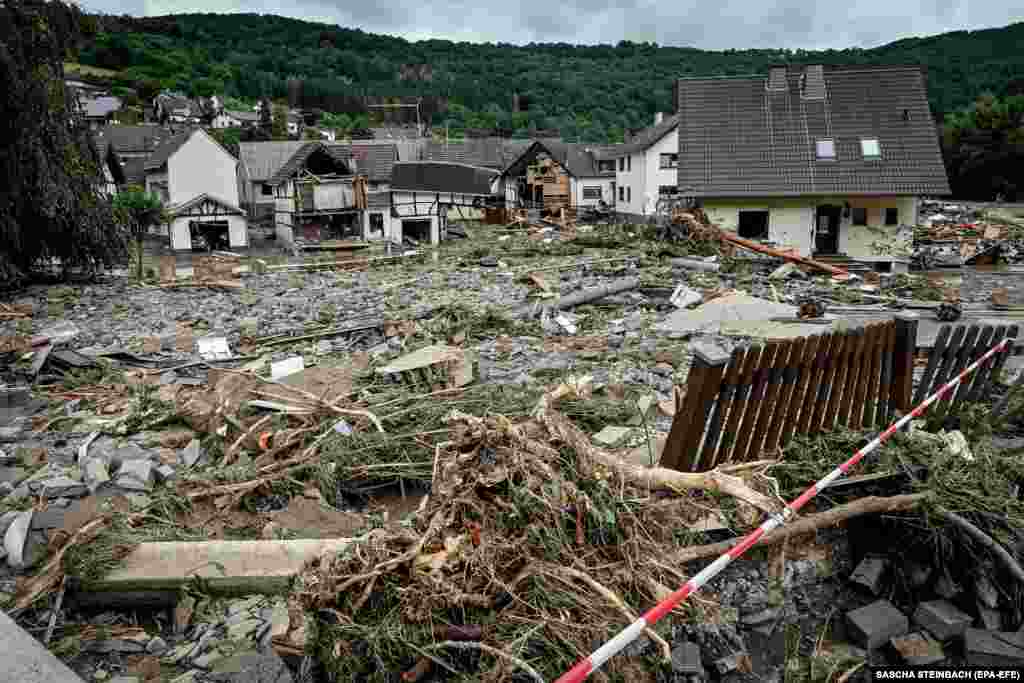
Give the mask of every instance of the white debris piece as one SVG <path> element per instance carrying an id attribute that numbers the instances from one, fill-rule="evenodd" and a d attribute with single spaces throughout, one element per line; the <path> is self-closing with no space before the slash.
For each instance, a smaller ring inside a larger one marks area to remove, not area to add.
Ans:
<path id="1" fill-rule="evenodd" d="M 682 309 L 700 303 L 703 299 L 702 295 L 684 284 L 680 284 L 675 289 L 670 299 L 671 303 L 678 308 Z"/>
<path id="2" fill-rule="evenodd" d="M 226 337 L 204 337 L 197 340 L 199 355 L 206 360 L 221 360 L 231 358 L 232 355 Z"/>
<path id="3" fill-rule="evenodd" d="M 271 378 L 275 380 L 300 372 L 305 369 L 303 357 L 299 356 L 295 356 L 283 360 L 271 363 Z"/>

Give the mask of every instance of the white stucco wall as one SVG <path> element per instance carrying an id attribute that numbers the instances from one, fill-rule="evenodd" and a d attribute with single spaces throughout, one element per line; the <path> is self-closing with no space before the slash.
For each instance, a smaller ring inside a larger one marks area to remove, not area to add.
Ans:
<path id="1" fill-rule="evenodd" d="M 191 250 L 192 246 L 190 228 L 190 217 L 181 217 L 172 220 L 170 232 L 171 248 L 174 250 Z"/>
<path id="2" fill-rule="evenodd" d="M 439 244 L 441 236 L 441 222 L 439 214 L 439 207 L 435 202 L 435 195 L 431 193 L 417 193 L 415 197 L 415 205 L 413 192 L 392 192 L 392 205 L 398 217 L 389 217 L 389 213 L 385 214 L 385 227 L 387 235 L 392 242 L 401 243 L 403 238 L 403 225 L 404 221 L 431 220 L 430 238 L 431 244 Z"/>
<path id="3" fill-rule="evenodd" d="M 614 204 L 614 199 L 612 196 L 612 186 L 615 180 L 610 177 L 582 177 L 584 178 L 573 178 L 573 206 L 579 206 L 590 207 L 598 205 L 601 199 L 608 204 Z M 584 187 L 601 187 L 601 198 L 599 199 L 585 199 L 583 191 Z"/>
<path id="4" fill-rule="evenodd" d="M 231 216 L 228 218 L 229 228 L 229 246 L 233 248 L 249 247 L 247 223 L 245 216 Z"/>
<path id="5" fill-rule="evenodd" d="M 616 201 L 615 206 L 617 212 L 640 215 L 644 190 L 644 163 L 642 154 L 631 154 L 624 158 L 630 159 L 625 171 L 619 171 L 618 160 L 616 160 Z M 620 188 L 624 197 L 619 199 Z"/>
<path id="6" fill-rule="evenodd" d="M 633 189 L 634 203 L 639 207 L 641 215 L 649 215 L 655 213 L 659 196 L 659 186 L 668 185 L 676 186 L 678 182 L 678 168 L 660 169 L 660 157 L 661 153 L 672 154 L 678 154 L 678 128 L 668 134 L 659 141 L 645 151 L 643 162 L 643 176 L 641 180 L 643 185 L 642 198 L 637 196 L 637 190 Z"/>
<path id="7" fill-rule="evenodd" d="M 239 206 L 237 171 L 238 162 L 233 157 L 202 130 L 198 128 L 189 138 L 168 160 L 168 172 L 170 203 L 179 204 L 205 193 L 223 200 L 235 206 Z"/>
<path id="8" fill-rule="evenodd" d="M 899 231 L 898 226 L 884 226 L 885 208 L 897 208 L 899 212 L 899 224 L 914 225 L 917 219 L 918 201 L 916 197 L 901 196 L 875 197 L 836 196 L 834 197 L 720 199 L 706 199 L 702 201 L 703 207 L 712 222 L 729 231 L 737 232 L 740 210 L 765 210 L 769 212 L 769 240 L 781 248 L 795 248 L 804 256 L 813 254 L 815 247 L 814 233 L 816 208 L 821 205 L 860 207 L 867 208 L 868 226 L 853 226 L 851 216 L 841 216 L 839 230 L 838 251 L 852 258 L 867 261 L 881 261 L 890 260 L 905 250 L 910 231 Z M 887 245 L 880 254 L 877 248 L 879 244 Z"/>

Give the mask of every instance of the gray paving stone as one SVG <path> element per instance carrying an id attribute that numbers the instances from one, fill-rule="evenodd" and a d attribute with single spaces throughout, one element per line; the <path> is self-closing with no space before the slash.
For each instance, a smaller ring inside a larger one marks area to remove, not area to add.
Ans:
<path id="1" fill-rule="evenodd" d="M 913 620 L 915 624 L 925 629 L 938 640 L 943 642 L 961 635 L 971 625 L 972 617 L 958 609 L 952 604 L 944 600 L 923 602 L 919 605 L 913 616 Z"/>
<path id="2" fill-rule="evenodd" d="M 969 628 L 964 633 L 964 655 L 968 666 L 1017 666 L 1024 665 L 1024 633 L 1000 632 Z"/>
<path id="3" fill-rule="evenodd" d="M 888 642 L 892 638 L 902 636 L 909 632 L 909 621 L 906 616 L 890 603 L 884 600 L 880 600 L 866 606 L 847 613 L 846 617 L 851 633 L 855 642 L 869 650 L 874 650 Z"/>
<path id="4" fill-rule="evenodd" d="M 850 577 L 850 582 L 855 584 L 865 589 L 873 595 L 877 596 L 883 591 L 886 572 L 888 567 L 888 563 L 884 558 L 874 557 L 865 557 L 858 565 Z"/>

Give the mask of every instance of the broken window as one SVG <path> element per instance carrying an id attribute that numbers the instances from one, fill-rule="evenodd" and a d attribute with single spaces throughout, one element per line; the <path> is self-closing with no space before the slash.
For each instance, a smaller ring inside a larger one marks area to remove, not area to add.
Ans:
<path id="1" fill-rule="evenodd" d="M 876 159 L 880 158 L 880 144 L 878 139 L 870 138 L 861 139 L 861 145 L 863 157 L 866 159 Z"/>
<path id="2" fill-rule="evenodd" d="M 863 207 L 854 207 L 852 210 L 852 221 L 854 226 L 867 226 L 867 209 Z"/>
<path id="3" fill-rule="evenodd" d="M 738 232 L 740 237 L 750 239 L 768 239 L 769 233 L 769 211 L 765 210 L 740 210 L 738 218 Z"/>
<path id="4" fill-rule="evenodd" d="M 267 183 L 263 183 L 261 186 L 261 196 L 269 196 L 273 194 L 273 189 L 271 185 Z"/>
<path id="5" fill-rule="evenodd" d="M 831 139 L 823 139 L 816 142 L 816 152 L 818 160 L 828 160 L 835 159 L 836 154 L 834 141 Z"/>
<path id="6" fill-rule="evenodd" d="M 383 234 L 383 228 L 384 224 L 383 219 L 383 214 L 378 212 L 370 213 L 369 220 L 369 225 L 371 234 Z"/>
<path id="7" fill-rule="evenodd" d="M 885 225 L 899 225 L 899 215 L 898 208 L 885 208 Z"/>
<path id="8" fill-rule="evenodd" d="M 678 167 L 678 154 L 674 153 L 662 153 L 660 156 L 660 169 L 674 169 Z"/>
<path id="9" fill-rule="evenodd" d="M 659 187 L 659 196 L 670 196 L 677 195 L 679 191 L 678 185 L 663 185 Z"/>
<path id="10" fill-rule="evenodd" d="M 625 201 L 625 188 L 620 186 L 618 189 L 618 197 L 619 201 Z"/>
<path id="11" fill-rule="evenodd" d="M 585 186 L 582 191 L 583 199 L 588 200 L 600 200 L 602 197 L 602 188 L 599 186 Z"/>
<path id="12" fill-rule="evenodd" d="M 600 160 L 598 163 L 598 169 L 600 173 L 611 172 L 615 172 L 615 160 Z"/>

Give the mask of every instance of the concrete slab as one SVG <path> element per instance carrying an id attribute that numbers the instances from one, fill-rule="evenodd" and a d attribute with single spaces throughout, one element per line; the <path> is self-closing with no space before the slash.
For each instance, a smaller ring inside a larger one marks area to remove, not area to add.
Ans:
<path id="1" fill-rule="evenodd" d="M 885 558 L 875 557 L 866 557 L 860 562 L 851 576 L 850 581 L 862 587 L 868 591 L 873 595 L 877 596 L 881 593 L 884 586 L 884 581 L 888 564 Z"/>
<path id="2" fill-rule="evenodd" d="M 195 576 L 202 577 L 211 590 L 225 594 L 277 593 L 287 589 L 289 582 L 309 560 L 340 551 L 354 541 L 348 538 L 332 539 L 309 539 L 281 541 L 144 542 L 123 560 L 122 566 L 87 588 L 91 591 L 162 590 L 178 589 Z"/>
<path id="3" fill-rule="evenodd" d="M 4 653 L 0 660 L 0 680 L 13 681 L 20 683 L 82 683 L 82 679 L 51 653 L 37 640 L 23 630 L 0 609 L 0 650 Z"/>
<path id="4" fill-rule="evenodd" d="M 1024 665 L 1024 634 L 1018 633 L 992 631 L 969 628 L 964 633 L 964 652 L 967 666 L 1017 666 Z"/>
<path id="5" fill-rule="evenodd" d="M 700 333 L 711 334 L 720 332 L 723 323 L 762 321 L 767 321 L 773 317 L 794 317 L 797 311 L 796 307 L 757 298 L 744 293 L 737 293 L 714 299 L 692 310 L 683 310 L 672 313 L 663 321 L 654 327 L 655 331 L 672 334 L 681 335 Z"/>

